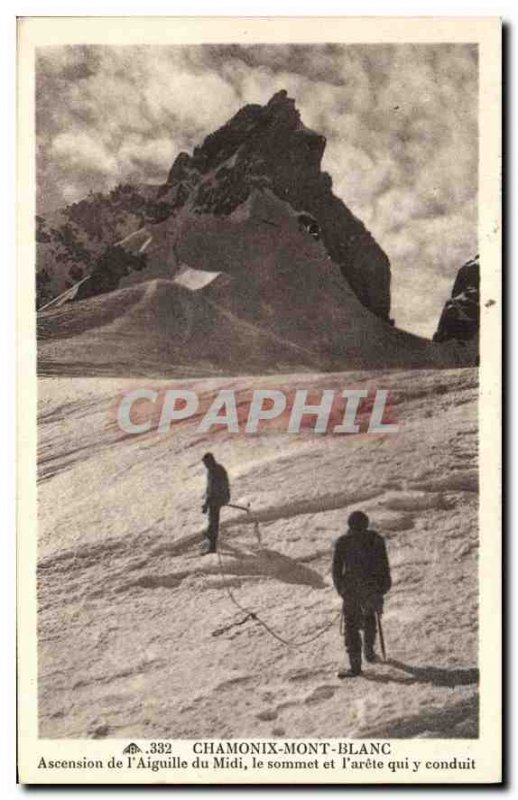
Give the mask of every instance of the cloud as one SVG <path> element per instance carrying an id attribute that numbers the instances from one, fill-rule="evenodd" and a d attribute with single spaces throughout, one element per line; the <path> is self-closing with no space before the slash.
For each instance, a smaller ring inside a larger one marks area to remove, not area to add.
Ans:
<path id="1" fill-rule="evenodd" d="M 38 207 L 48 209 L 82 197 L 89 191 L 104 191 L 123 181 L 162 183 L 178 151 L 191 149 L 247 102 L 263 103 L 282 87 L 295 99 L 304 122 L 328 138 L 322 167 L 333 177 L 334 190 L 371 231 L 391 259 L 393 315 L 399 325 L 427 336 L 432 335 L 459 266 L 477 252 L 478 72 L 476 46 L 455 44 L 409 45 L 219 45 L 160 47 L 53 46 L 38 49 L 37 81 Z"/>

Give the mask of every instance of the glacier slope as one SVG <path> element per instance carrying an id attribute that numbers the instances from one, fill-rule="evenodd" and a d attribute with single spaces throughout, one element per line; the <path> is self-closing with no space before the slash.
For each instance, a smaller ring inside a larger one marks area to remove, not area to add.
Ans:
<path id="1" fill-rule="evenodd" d="M 478 729 L 477 608 L 478 591 L 477 370 L 440 370 L 272 376 L 254 379 L 254 386 L 370 386 L 392 388 L 396 395 L 399 434 L 342 436 L 274 433 L 254 437 L 217 432 L 201 435 L 190 421 L 174 427 L 169 435 L 127 436 L 114 422 L 114 401 L 119 392 L 142 382 L 107 378 L 40 378 L 39 414 L 38 656 L 40 737 L 265 737 L 269 736 L 410 737 L 475 737 Z M 301 648 L 285 646 L 231 603 L 227 589 L 285 639 L 306 639 L 332 620 L 341 607 L 330 578 L 332 546 L 354 508 L 366 509 L 374 527 L 386 537 L 394 584 L 386 603 L 384 622 L 389 661 L 366 666 L 363 678 L 341 681 L 335 675 L 346 659 L 337 621 L 322 637 Z M 251 516 L 225 508 L 220 538 L 222 571 L 217 557 L 198 555 L 205 521 L 200 509 L 205 477 L 200 458 L 208 448 L 228 467 L 234 502 L 250 502 L 259 524 L 260 542 Z M 221 386 L 243 392 L 250 388 L 245 378 L 191 380 L 189 386 L 208 393 Z M 172 381 L 155 381 L 153 385 L 173 386 Z"/>

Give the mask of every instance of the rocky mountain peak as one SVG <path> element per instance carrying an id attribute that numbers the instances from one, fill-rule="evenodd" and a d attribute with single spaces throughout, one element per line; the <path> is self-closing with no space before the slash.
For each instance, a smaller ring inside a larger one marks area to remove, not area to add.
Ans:
<path id="1" fill-rule="evenodd" d="M 62 209 L 51 219 L 40 219 L 38 226 L 38 306 L 42 307 L 86 276 L 91 291 L 111 291 L 120 279 L 120 271 L 135 270 L 134 260 L 124 266 L 118 251 L 115 260 L 113 247 L 144 226 L 152 226 L 148 236 L 156 241 L 159 225 L 164 224 L 169 232 L 165 239 L 175 238 L 187 219 L 229 220 L 238 208 L 261 209 L 263 204 L 247 203 L 254 195 L 273 196 L 283 204 L 288 214 L 297 218 L 301 227 L 323 245 L 324 253 L 339 269 L 345 281 L 363 305 L 384 321 L 390 320 L 390 264 L 386 255 L 360 221 L 333 192 L 331 177 L 320 168 L 327 141 L 324 136 L 305 125 L 294 99 L 281 89 L 264 105 L 246 104 L 224 125 L 208 135 L 191 153 L 181 152 L 174 161 L 164 184 L 152 187 L 120 185 L 106 195 L 96 194 Z M 145 254 L 154 276 L 169 274 L 175 255 L 165 244 L 159 254 L 150 247 Z M 300 252 L 293 253 L 294 266 L 304 259 L 302 239 Z M 147 280 L 147 271 L 141 269 L 139 261 L 139 280 Z M 264 225 L 264 220 L 256 219 L 257 224 Z"/>
<path id="2" fill-rule="evenodd" d="M 274 94 L 265 106 L 251 104 L 243 107 L 223 126 L 207 136 L 199 147 L 195 147 L 192 154 L 180 153 L 171 168 L 166 182 L 159 191 L 160 200 L 168 203 L 173 214 L 186 205 L 196 213 L 220 216 L 229 215 L 246 200 L 254 189 L 268 189 L 299 212 L 311 214 L 319 226 L 322 240 L 331 258 L 339 265 L 343 275 L 362 303 L 381 318 L 388 319 L 390 308 L 390 266 L 388 258 L 363 225 L 332 191 L 332 179 L 320 168 L 326 144 L 325 137 L 304 125 L 294 100 L 282 89 Z"/>
<path id="3" fill-rule="evenodd" d="M 223 126 L 207 136 L 192 154 L 179 153 L 163 186 L 149 189 L 120 185 L 107 196 L 97 195 L 63 209 L 58 221 L 38 220 L 39 286 L 42 297 L 39 318 L 39 370 L 75 370 L 87 360 L 99 374 L 121 370 L 127 375 L 227 374 L 379 368 L 441 366 L 473 363 L 477 353 L 471 342 L 436 344 L 387 325 L 390 303 L 390 268 L 388 259 L 363 225 L 333 193 L 331 179 L 320 167 L 326 139 L 305 125 L 292 99 L 283 90 L 263 106 L 246 105 Z M 455 289 L 459 301 L 471 289 L 470 266 L 460 272 Z M 57 291 L 57 281 L 72 259 L 68 281 Z"/>

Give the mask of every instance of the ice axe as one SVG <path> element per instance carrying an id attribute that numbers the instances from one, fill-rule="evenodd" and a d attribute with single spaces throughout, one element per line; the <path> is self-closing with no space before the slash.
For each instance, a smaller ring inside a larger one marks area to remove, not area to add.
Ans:
<path id="1" fill-rule="evenodd" d="M 386 653 L 384 637 L 382 625 L 381 618 L 379 611 L 375 611 L 376 615 L 377 625 L 379 635 L 380 645 L 383 661 L 386 662 Z"/>
<path id="2" fill-rule="evenodd" d="M 250 505 L 246 506 L 230 503 L 225 504 L 229 507 L 244 511 L 248 513 L 251 513 Z"/>
<path id="3" fill-rule="evenodd" d="M 246 506 L 230 503 L 226 503 L 227 506 L 235 509 L 242 510 L 251 515 L 250 503 Z M 262 543 L 261 536 L 259 528 L 259 524 L 257 519 L 254 524 L 254 531 L 256 538 L 260 546 Z"/>

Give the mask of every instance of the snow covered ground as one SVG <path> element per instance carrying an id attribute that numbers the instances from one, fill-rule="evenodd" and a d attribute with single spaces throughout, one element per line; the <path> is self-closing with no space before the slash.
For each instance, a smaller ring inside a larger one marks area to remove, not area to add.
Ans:
<path id="1" fill-rule="evenodd" d="M 254 375 L 360 369 L 469 367 L 477 363 L 478 341 L 436 343 L 399 329 L 366 308 L 344 279 L 339 264 L 332 261 L 322 241 L 316 241 L 300 228 L 298 217 L 290 206 L 267 191 L 254 193 L 228 217 L 192 213 L 186 207 L 179 214 L 134 234 L 138 242 L 153 237 L 146 253 L 153 254 L 156 266 L 124 277 L 118 289 L 38 313 L 38 375 L 43 376 L 158 376 L 169 378 L 181 376 Z M 368 259 L 363 262 L 362 271 L 368 268 Z"/>
<path id="2" fill-rule="evenodd" d="M 399 434 L 339 436 L 272 432 L 255 437 L 216 432 L 200 435 L 191 421 L 175 426 L 169 435 L 127 436 L 115 424 L 113 406 L 119 390 L 138 384 L 136 380 L 101 378 L 41 378 L 39 412 L 39 734 L 44 737 L 234 737 L 238 736 L 475 737 L 478 725 L 477 612 L 478 582 L 477 371 L 461 370 L 345 373 L 331 377 L 345 387 L 367 385 L 394 390 Z M 232 604 L 228 591 L 284 639 L 307 640 L 335 618 L 341 606 L 329 576 L 333 542 L 345 528 L 348 514 L 358 507 L 368 512 L 374 528 L 386 537 L 394 584 L 387 598 L 384 623 L 389 662 L 367 665 L 362 678 L 341 681 L 335 674 L 346 661 L 338 621 L 319 638 L 302 647 L 288 647 Z M 251 502 L 253 515 L 224 508 L 220 542 L 221 557 L 199 555 L 205 519 L 200 512 L 206 474 L 199 459 L 209 449 L 229 469 L 233 502 Z M 199 380 L 196 385 L 206 391 L 221 386 L 238 390 L 263 385 L 327 387 L 331 376 L 297 376 Z"/>

